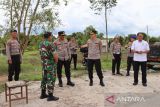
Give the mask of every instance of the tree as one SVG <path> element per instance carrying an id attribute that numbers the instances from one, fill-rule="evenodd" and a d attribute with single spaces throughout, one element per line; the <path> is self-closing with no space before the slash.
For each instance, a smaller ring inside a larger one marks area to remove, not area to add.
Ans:
<path id="1" fill-rule="evenodd" d="M 149 40 L 150 45 L 151 44 L 154 44 L 156 42 L 160 42 L 160 39 L 159 41 L 158 37 L 151 37 Z"/>
<path id="2" fill-rule="evenodd" d="M 103 9 L 103 7 L 105 12 L 105 16 L 106 30 L 106 35 L 107 45 L 108 43 L 108 27 L 107 14 L 107 10 L 113 8 L 111 7 L 115 7 L 117 3 L 117 0 L 89 0 L 89 1 L 91 4 L 91 9 L 93 9 L 94 10 L 96 14 L 100 14 L 100 13 Z"/>
<path id="3" fill-rule="evenodd" d="M 82 45 L 86 44 L 86 40 L 87 42 L 86 37 L 84 34 L 85 33 L 79 32 L 74 32 L 76 33 L 72 33 L 72 37 L 73 35 L 75 37 L 77 42 L 79 46 Z"/>
<path id="4" fill-rule="evenodd" d="M 94 30 L 95 31 L 97 30 L 91 25 L 89 26 L 87 26 L 84 31 L 84 33 L 86 36 L 90 36 L 90 32 Z"/>
<path id="5" fill-rule="evenodd" d="M 72 33 L 72 37 L 73 35 L 76 39 L 79 45 L 83 45 L 87 43 L 87 41 L 90 37 L 90 32 L 94 30 L 95 31 L 98 31 L 91 25 L 89 26 L 87 26 L 84 30 L 83 32 L 78 32 Z M 105 35 L 103 33 L 99 33 L 97 32 L 97 37 L 101 39 L 105 38 L 103 36 Z"/>
<path id="6" fill-rule="evenodd" d="M 32 32 L 39 32 L 39 30 L 52 30 L 61 23 L 60 22 L 58 15 L 58 12 L 56 8 L 56 7 L 60 5 L 60 0 L 1 0 L 0 4 L 3 10 L 4 9 L 6 12 L 6 16 L 9 17 L 8 20 L 7 25 L 8 23 L 8 28 L 6 29 L 13 29 L 17 28 L 18 32 L 18 35 L 20 35 L 21 31 L 25 37 L 25 41 L 21 41 L 22 50 L 24 50 L 26 48 L 29 41 L 29 37 Z M 65 6 L 67 4 L 67 0 L 62 0 L 65 2 Z M 18 37 L 19 40 L 19 36 L 18 36 Z"/>
<path id="7" fill-rule="evenodd" d="M 99 33 L 98 35 L 97 33 L 97 37 L 101 39 L 104 39 L 104 34 L 103 33 Z"/>

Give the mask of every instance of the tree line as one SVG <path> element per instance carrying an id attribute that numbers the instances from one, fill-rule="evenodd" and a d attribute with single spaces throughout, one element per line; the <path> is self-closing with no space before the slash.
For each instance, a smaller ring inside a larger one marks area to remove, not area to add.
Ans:
<path id="1" fill-rule="evenodd" d="M 106 40 L 106 36 L 101 32 L 99 32 L 91 25 L 85 28 L 83 32 L 75 32 L 71 34 L 66 36 L 66 37 L 69 41 L 71 37 L 75 37 L 77 42 L 79 46 L 86 44 L 87 41 L 90 37 L 89 33 L 93 30 L 96 30 L 97 32 L 97 37 L 101 39 L 102 40 Z M 40 35 L 31 35 L 27 43 L 27 47 L 26 50 L 29 51 L 38 50 L 38 46 L 39 44 L 43 39 L 43 33 L 38 34 Z M 0 37 L 0 47 L 1 49 L 5 49 L 5 47 L 6 43 L 9 38 L 9 33 L 6 34 L 2 37 Z M 124 46 L 129 42 L 129 39 L 131 35 L 132 35 L 134 34 L 129 34 L 127 35 L 119 35 L 121 44 Z M 160 36 L 158 37 L 153 37 L 147 36 L 144 32 L 144 39 L 147 40 L 148 40 L 149 37 L 149 43 L 152 44 L 156 42 L 160 42 Z M 22 33 L 20 33 L 19 37 L 19 41 L 21 45 L 25 39 L 25 35 Z M 111 43 L 114 37 L 110 37 L 108 42 Z M 52 41 L 53 41 L 57 38 L 54 36 Z"/>

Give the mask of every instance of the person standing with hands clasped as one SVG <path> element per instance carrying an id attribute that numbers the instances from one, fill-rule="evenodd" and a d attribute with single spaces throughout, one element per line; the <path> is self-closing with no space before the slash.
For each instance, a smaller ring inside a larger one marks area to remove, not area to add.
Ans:
<path id="1" fill-rule="evenodd" d="M 58 39 L 54 41 L 54 44 L 57 48 L 57 52 L 59 57 L 57 67 L 57 74 L 59 82 L 59 87 L 63 87 L 62 76 L 62 69 L 63 65 L 64 65 L 66 77 L 67 77 L 67 85 L 72 86 L 76 85 L 71 81 L 70 63 L 71 56 L 70 51 L 69 44 L 67 40 L 66 38 L 65 40 L 65 33 L 64 31 L 60 31 L 59 33 L 58 31 Z"/>
<path id="2" fill-rule="evenodd" d="M 131 66 L 132 65 L 134 64 L 133 57 L 134 54 L 131 50 L 132 43 L 136 40 L 136 35 L 131 35 L 130 38 L 130 40 L 127 46 L 126 47 L 128 51 L 127 56 L 128 54 L 127 61 L 127 72 L 126 76 L 130 76 L 130 72 Z"/>
<path id="3" fill-rule="evenodd" d="M 69 43 L 70 50 L 71 54 L 71 63 L 73 58 L 74 66 L 74 70 L 77 70 L 77 53 L 78 45 L 76 41 L 75 37 L 72 37 L 70 42 Z"/>
<path id="4" fill-rule="evenodd" d="M 121 59 L 121 45 L 119 40 L 119 36 L 115 36 L 113 41 L 110 46 L 111 56 L 112 54 L 112 75 L 115 75 L 115 68 L 117 68 L 117 75 L 119 75 L 123 76 L 124 75 L 120 73 L 120 69 Z"/>
<path id="5" fill-rule="evenodd" d="M 134 41 L 132 45 L 131 49 L 134 54 L 134 81 L 133 85 L 137 85 L 138 83 L 138 78 L 139 68 L 141 65 L 142 77 L 142 85 L 146 87 L 147 85 L 147 77 L 146 79 L 147 75 L 146 70 L 147 66 L 146 68 L 147 62 L 147 54 L 150 50 L 149 45 L 147 42 L 148 41 L 143 40 L 144 36 L 144 34 L 140 32 L 140 33 L 137 34 L 137 39 L 139 40 Z"/>
<path id="6" fill-rule="evenodd" d="M 13 74 L 14 76 L 14 80 L 17 81 L 19 80 L 19 75 L 21 70 L 20 65 L 22 62 L 22 55 L 20 47 L 20 44 L 17 39 L 17 30 L 11 30 L 10 33 L 11 35 L 11 39 L 8 40 L 6 46 L 6 53 L 8 60 L 8 74 L 9 72 L 8 77 L 8 81 L 12 81 L 13 79 Z"/>
<path id="7" fill-rule="evenodd" d="M 101 63 L 100 59 L 102 48 L 102 44 L 101 40 L 97 38 L 96 33 L 97 35 L 97 31 L 94 30 L 90 32 L 90 38 L 87 42 L 88 50 L 88 63 L 87 61 L 88 69 L 88 73 L 90 81 L 89 85 L 92 86 L 93 86 L 93 67 L 95 64 L 95 68 L 98 76 L 100 80 L 100 84 L 101 86 L 105 86 L 104 82 L 103 81 L 103 74 L 101 68 Z"/>

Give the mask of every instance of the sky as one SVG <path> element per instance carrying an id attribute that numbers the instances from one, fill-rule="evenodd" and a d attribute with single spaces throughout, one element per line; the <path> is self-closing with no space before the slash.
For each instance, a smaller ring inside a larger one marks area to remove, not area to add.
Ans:
<path id="1" fill-rule="evenodd" d="M 112 8 L 108 13 L 108 25 L 109 37 L 113 36 L 117 34 L 124 35 L 130 34 L 134 34 L 138 32 L 147 32 L 147 25 L 149 29 L 149 35 L 154 36 L 160 36 L 160 8 L 160 0 L 118 0 L 117 6 Z M 71 34 L 74 32 L 82 32 L 87 26 L 92 25 L 96 28 L 98 32 L 101 32 L 105 34 L 105 25 L 104 14 L 105 13 L 101 12 L 101 15 L 96 15 L 94 11 L 90 9 L 90 3 L 86 0 L 70 0 L 69 4 L 67 6 L 63 6 L 63 5 L 58 8 L 60 13 L 60 18 L 62 22 L 62 26 L 61 24 L 55 31 L 52 31 L 56 34 L 59 30 L 64 30 L 67 34 Z M 4 24 L 5 17 L 1 17 L 0 24 Z M 1 14 L 3 14 L 3 13 L 0 9 Z"/>

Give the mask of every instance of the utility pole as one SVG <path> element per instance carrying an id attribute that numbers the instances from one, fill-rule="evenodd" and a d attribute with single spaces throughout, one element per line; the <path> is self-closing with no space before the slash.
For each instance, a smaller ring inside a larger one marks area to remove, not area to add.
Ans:
<path id="1" fill-rule="evenodd" d="M 106 30 L 106 47 L 107 45 L 106 49 L 108 53 L 108 24 L 107 11 L 108 10 L 107 6 L 108 0 L 106 0 L 104 1 L 105 5 L 105 18 Z"/>
<path id="2" fill-rule="evenodd" d="M 147 26 L 147 40 L 149 44 L 149 34 L 148 31 L 149 33 L 148 25 Z"/>

